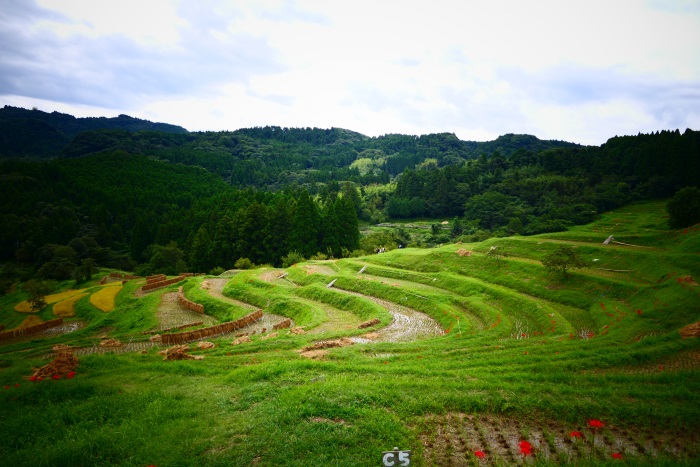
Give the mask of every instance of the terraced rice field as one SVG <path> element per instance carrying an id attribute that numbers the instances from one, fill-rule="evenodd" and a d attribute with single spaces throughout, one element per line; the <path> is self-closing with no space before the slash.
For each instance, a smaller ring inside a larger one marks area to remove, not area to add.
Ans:
<path id="1" fill-rule="evenodd" d="M 89 327 L 62 337 L 79 342 L 81 363 L 76 380 L 31 387 L 32 397 L 0 391 L 7 414 L 0 425 L 0 440 L 27 428 L 73 423 L 67 433 L 40 430 L 4 451 L 9 462 L 28 464 L 38 452 L 45 453 L 46 464 L 89 464 L 98 452 L 105 463 L 136 465 L 381 465 L 381 453 L 395 447 L 412 450 L 412 465 L 577 465 L 624 464 L 697 465 L 700 454 L 700 337 L 681 338 L 680 329 L 700 320 L 700 228 L 669 232 L 664 223 L 662 203 L 647 203 L 604 214 L 598 222 L 566 232 L 529 237 L 492 238 L 481 243 L 445 245 L 434 249 L 407 248 L 358 258 L 300 263 L 290 268 L 237 271 L 229 277 L 205 278 L 209 285 L 206 297 L 196 277 L 183 284 L 190 300 L 198 296 L 222 316 L 240 316 L 253 309 L 262 309 L 265 317 L 289 318 L 306 333 L 297 335 L 283 328 L 275 339 L 261 339 L 263 326 L 269 336 L 272 320 L 246 329 L 252 340 L 233 347 L 230 334 L 212 338 L 216 348 L 198 351 L 204 360 L 165 362 L 143 333 L 199 321 L 214 325 L 216 318 L 178 308 L 174 289 L 135 295 L 138 284 L 127 284 L 112 313 L 104 314 L 78 301 L 75 312 Z M 12 350 L 1 355 L 0 380 L 13 389 L 11 378 L 25 374 L 61 337 L 39 337 L 7 346 Z M 540 260 L 561 245 L 572 245 L 588 265 L 564 278 L 546 271 Z M 120 350 L 96 350 L 94 333 L 108 328 L 109 335 L 126 343 Z M 498 262 L 486 255 L 493 246 L 507 254 Z M 633 246 L 601 244 L 609 234 Z M 303 357 L 302 349 L 324 350 L 317 360 Z M 359 324 L 375 318 L 380 322 L 361 330 Z"/>
<path id="2" fill-rule="evenodd" d="M 109 285 L 97 291 L 90 296 L 90 303 L 97 308 L 106 313 L 114 310 L 116 297 L 120 293 L 123 288 L 121 285 Z"/>

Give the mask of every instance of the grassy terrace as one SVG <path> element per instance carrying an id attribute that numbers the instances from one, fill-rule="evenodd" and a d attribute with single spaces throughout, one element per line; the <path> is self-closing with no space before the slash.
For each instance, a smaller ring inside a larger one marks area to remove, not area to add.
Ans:
<path id="1" fill-rule="evenodd" d="M 291 318 L 308 332 L 300 336 L 281 330 L 280 337 L 232 346 L 230 337 L 213 339 L 216 349 L 190 351 L 204 360 L 163 361 L 155 346 L 143 352 L 81 356 L 75 378 L 28 382 L 32 369 L 46 364 L 52 346 L 60 342 L 88 348 L 104 334 L 129 343 L 148 340 L 141 332 L 156 328 L 162 295 L 176 291 L 179 284 L 141 296 L 136 292 L 144 281 L 130 281 L 116 297 L 116 308 L 108 313 L 95 308 L 89 298 L 100 286 L 90 286 L 74 304 L 75 316 L 64 321 L 79 321 L 86 326 L 68 334 L 0 343 L 0 418 L 0 458 L 5 465 L 381 465 L 381 452 L 397 448 L 412 450 L 412 465 L 443 465 L 600 463 L 646 463 L 697 464 L 700 450 L 700 338 L 681 339 L 679 329 L 700 319 L 700 227 L 676 231 L 666 229 L 662 203 L 643 203 L 603 215 L 599 221 L 564 233 L 495 239 L 473 244 L 452 244 L 429 250 L 405 249 L 359 258 L 298 264 L 285 270 L 254 270 L 237 273 L 222 290 L 227 297 Z M 424 313 L 441 325 L 441 335 L 396 343 L 380 336 L 393 319 L 387 303 Z M 200 287 L 207 278 L 190 278 L 184 285 L 186 295 L 221 321 L 239 318 L 251 310 L 215 298 Z M 562 244 L 575 246 L 590 267 L 572 272 L 567 280 L 546 272 L 539 260 Z M 370 330 L 380 338 L 330 350 L 320 359 L 307 359 L 297 351 L 320 340 L 364 336 Z M 0 298 L 0 322 L 12 329 L 28 315 L 13 308 L 26 297 L 18 291 Z M 360 331 L 356 324 L 376 316 L 381 324 Z M 484 254 L 493 246 L 507 255 L 498 262 Z M 52 304 L 37 314 L 44 320 L 54 318 Z M 617 241 L 633 245 L 601 244 L 611 233 Z M 606 424 L 600 429 L 588 427 L 593 418 Z M 523 440 L 532 446 L 532 454 L 523 454 Z"/>

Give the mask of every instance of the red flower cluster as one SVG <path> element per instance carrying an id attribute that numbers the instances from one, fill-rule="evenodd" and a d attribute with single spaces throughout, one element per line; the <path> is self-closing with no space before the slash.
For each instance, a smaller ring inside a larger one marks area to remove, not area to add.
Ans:
<path id="1" fill-rule="evenodd" d="M 623 459 L 623 458 L 622 454 L 615 452 L 617 453 L 612 453 L 612 455 L 613 459 L 617 459 L 619 460 Z"/>
<path id="2" fill-rule="evenodd" d="M 525 456 L 532 455 L 532 446 L 529 442 L 522 440 L 519 444 L 521 454 Z"/>
<path id="3" fill-rule="evenodd" d="M 474 453 L 477 458 L 482 459 L 486 457 L 486 453 L 480 450 L 478 450 L 474 452 Z"/>
<path id="4" fill-rule="evenodd" d="M 583 433 L 578 431 L 573 431 L 570 433 L 570 437 L 573 438 L 583 438 Z"/>
<path id="5" fill-rule="evenodd" d="M 636 311 L 638 315 L 642 315 L 642 311 L 643 310 L 639 309 Z"/>
<path id="6" fill-rule="evenodd" d="M 43 377 L 34 375 L 29 378 L 30 381 L 43 381 Z"/>
<path id="7" fill-rule="evenodd" d="M 606 424 L 601 421 L 596 419 L 592 419 L 588 421 L 588 426 L 594 429 L 599 429 L 604 427 L 605 425 Z"/>
<path id="8" fill-rule="evenodd" d="M 67 379 L 71 379 L 75 376 L 76 372 L 74 371 L 70 371 L 72 372 L 69 372 L 66 376 Z"/>
<path id="9" fill-rule="evenodd" d="M 52 379 L 56 380 L 60 379 L 60 375 L 58 374 L 54 374 L 52 377 Z"/>

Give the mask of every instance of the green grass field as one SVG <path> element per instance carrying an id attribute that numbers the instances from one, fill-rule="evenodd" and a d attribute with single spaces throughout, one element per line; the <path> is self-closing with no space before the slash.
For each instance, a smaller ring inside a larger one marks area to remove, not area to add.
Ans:
<path id="1" fill-rule="evenodd" d="M 141 332 L 157 328 L 162 295 L 177 291 L 178 284 L 143 295 L 136 293 L 144 281 L 129 281 L 116 299 L 116 309 L 106 314 L 92 306 L 87 296 L 76 302 L 74 320 L 85 324 L 78 331 L 56 336 L 41 336 L 0 342 L 0 457 L 2 465 L 157 465 L 230 465 L 379 466 L 383 452 L 397 448 L 411 451 L 411 465 L 638 464 L 696 465 L 700 460 L 700 338 L 682 339 L 678 330 L 700 319 L 700 226 L 674 231 L 666 229 L 663 203 L 639 203 L 602 216 L 597 222 L 561 233 L 524 237 L 494 238 L 475 244 L 451 244 L 432 249 L 403 249 L 359 258 L 302 263 L 283 270 L 259 269 L 237 273 L 223 289 L 223 295 L 291 319 L 307 333 L 299 336 L 281 329 L 277 338 L 264 340 L 256 333 L 250 343 L 231 346 L 232 336 L 210 338 L 217 348 L 190 351 L 204 360 L 163 361 L 155 344 L 144 351 L 81 355 L 75 378 L 29 382 L 33 369 L 49 363 L 52 346 L 60 343 L 89 348 L 106 335 L 130 344 L 149 341 Z M 200 288 L 207 278 L 190 278 L 184 285 L 186 295 L 221 321 L 238 319 L 250 310 L 218 300 Z M 589 266 L 572 272 L 568 279 L 549 273 L 539 261 L 562 244 L 574 246 Z M 0 322 L 12 329 L 28 316 L 13 307 L 27 297 L 18 291 L 0 298 Z M 319 341 L 354 337 L 356 344 L 327 349 L 312 360 L 298 351 Z M 440 331 L 425 337 L 426 320 L 391 321 L 395 310 L 426 314 Z M 391 339 L 390 327 L 405 326 L 413 332 Z M 493 245 L 505 255 L 499 262 L 485 255 Z M 377 317 L 381 324 L 359 330 L 356 324 Z M 44 320 L 53 318 L 51 304 L 38 314 Z M 620 244 L 601 244 L 611 233 Z M 603 428 L 590 427 L 590 420 L 601 420 Z"/>

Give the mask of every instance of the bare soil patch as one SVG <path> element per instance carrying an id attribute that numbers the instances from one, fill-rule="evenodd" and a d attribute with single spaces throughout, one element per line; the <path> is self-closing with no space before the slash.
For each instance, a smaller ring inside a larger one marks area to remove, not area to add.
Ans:
<path id="1" fill-rule="evenodd" d="M 269 282 L 273 282 L 277 280 L 283 275 L 284 275 L 284 270 L 280 269 L 274 269 L 270 270 L 267 270 L 262 272 L 258 277 L 262 280 Z"/>
<path id="2" fill-rule="evenodd" d="M 308 264 L 303 267 L 307 274 L 318 274 L 330 276 L 336 274 L 335 270 L 329 266 L 320 264 Z"/>
<path id="3" fill-rule="evenodd" d="M 322 359 L 330 353 L 328 352 L 330 351 L 321 349 L 322 350 L 313 350 L 301 352 L 300 355 L 307 358 L 312 359 Z"/>
<path id="4" fill-rule="evenodd" d="M 308 346 L 302 348 L 301 351 L 304 352 L 312 350 L 326 349 L 329 348 L 342 347 L 354 344 L 354 341 L 349 338 L 343 338 L 339 339 L 326 341 L 320 341 Z"/>

